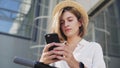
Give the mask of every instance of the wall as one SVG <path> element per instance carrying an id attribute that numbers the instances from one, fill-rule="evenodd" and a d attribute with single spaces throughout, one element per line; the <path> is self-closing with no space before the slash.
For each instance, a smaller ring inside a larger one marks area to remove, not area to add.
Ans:
<path id="1" fill-rule="evenodd" d="M 13 60 L 14 56 L 17 56 L 25 58 L 32 59 L 36 57 L 33 57 L 32 50 L 30 48 L 31 44 L 30 40 L 27 40 L 14 37 L 10 36 L 2 35 L 0 33 L 0 68 L 22 68 L 20 67 L 25 68 L 25 66 L 18 65 L 14 63 L 13 64 Z"/>

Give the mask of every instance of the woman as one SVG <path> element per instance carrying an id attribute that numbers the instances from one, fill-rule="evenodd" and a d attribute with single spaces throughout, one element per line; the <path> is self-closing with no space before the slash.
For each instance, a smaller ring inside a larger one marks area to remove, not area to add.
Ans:
<path id="1" fill-rule="evenodd" d="M 88 23 L 88 16 L 86 12 L 82 7 L 82 6 L 75 2 L 70 0 L 66 0 L 68 1 L 63 1 L 56 6 L 53 12 L 53 23 L 51 28 L 52 28 L 51 32 L 53 33 L 57 33 L 61 42 L 62 43 L 54 43 L 54 42 L 47 45 L 45 47 L 43 50 L 42 57 L 41 55 L 40 62 L 43 62 L 45 64 L 54 64 L 55 67 L 62 68 L 105 68 L 105 62 L 104 64 L 103 54 L 101 46 L 97 43 L 93 42 L 89 42 L 84 39 L 83 38 L 84 34 L 85 35 Z M 53 50 L 49 51 L 47 50 L 52 46 L 59 46 L 55 48 Z M 54 59 L 55 58 L 57 59 Z"/>

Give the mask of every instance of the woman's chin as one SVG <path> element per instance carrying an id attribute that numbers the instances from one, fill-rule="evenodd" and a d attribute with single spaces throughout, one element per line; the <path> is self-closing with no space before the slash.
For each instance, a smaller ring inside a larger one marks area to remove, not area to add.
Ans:
<path id="1" fill-rule="evenodd" d="M 69 37 L 73 34 L 69 33 L 64 34 L 68 37 Z"/>

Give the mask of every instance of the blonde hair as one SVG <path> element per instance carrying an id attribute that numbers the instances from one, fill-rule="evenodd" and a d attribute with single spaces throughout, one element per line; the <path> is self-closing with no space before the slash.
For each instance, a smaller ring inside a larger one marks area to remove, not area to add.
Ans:
<path id="1" fill-rule="evenodd" d="M 77 34 L 81 37 L 83 37 L 85 34 L 87 30 L 87 28 L 86 24 L 83 20 L 83 18 L 81 14 L 78 10 L 73 7 L 72 7 L 69 6 L 65 7 L 55 14 L 52 18 L 52 22 L 51 31 L 49 32 L 53 33 L 57 33 L 61 41 L 63 41 L 67 40 L 67 37 L 66 37 L 61 29 L 60 24 L 60 18 L 64 12 L 68 11 L 75 15 L 78 21 L 82 20 L 80 21 L 83 21 L 81 23 L 82 25 L 79 29 L 79 34 Z"/>

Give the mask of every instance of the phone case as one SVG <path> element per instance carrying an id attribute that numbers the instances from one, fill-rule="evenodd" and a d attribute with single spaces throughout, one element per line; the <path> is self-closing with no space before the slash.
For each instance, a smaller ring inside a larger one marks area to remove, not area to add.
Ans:
<path id="1" fill-rule="evenodd" d="M 50 34 L 46 34 L 45 37 L 46 43 L 48 44 L 53 42 L 60 43 L 58 35 L 56 33 L 52 33 Z M 54 49 L 56 46 L 53 46 L 49 48 L 49 51 Z"/>

